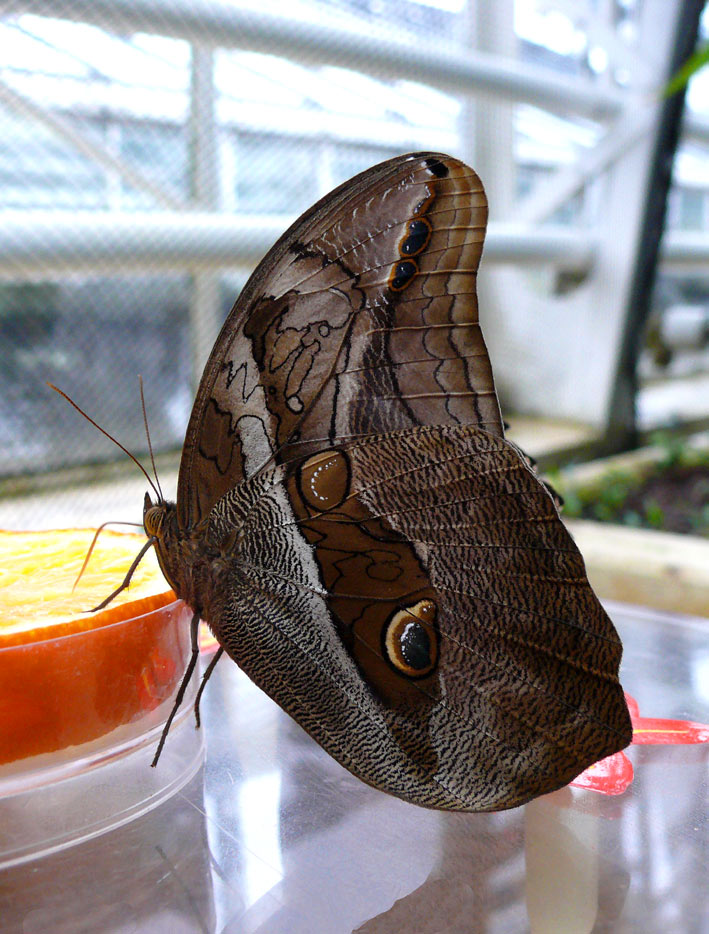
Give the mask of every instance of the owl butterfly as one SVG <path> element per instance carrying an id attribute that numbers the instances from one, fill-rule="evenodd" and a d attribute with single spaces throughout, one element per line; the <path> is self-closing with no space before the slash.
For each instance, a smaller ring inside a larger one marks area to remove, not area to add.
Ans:
<path id="1" fill-rule="evenodd" d="M 167 580 L 193 611 L 193 646 L 200 617 L 207 621 L 221 647 L 233 660 L 343 766 L 372 786 L 423 806 L 472 812 L 509 808 L 567 784 L 589 765 L 629 744 L 632 730 L 618 675 L 622 643 L 588 583 L 582 557 L 560 520 L 555 501 L 518 448 L 505 439 L 490 363 L 478 322 L 475 281 L 486 226 L 487 202 L 478 176 L 463 163 L 442 154 L 420 153 L 398 157 L 369 169 L 331 192 L 297 220 L 260 263 L 228 317 L 205 368 L 185 438 L 175 503 L 145 499 L 144 524 Z"/>

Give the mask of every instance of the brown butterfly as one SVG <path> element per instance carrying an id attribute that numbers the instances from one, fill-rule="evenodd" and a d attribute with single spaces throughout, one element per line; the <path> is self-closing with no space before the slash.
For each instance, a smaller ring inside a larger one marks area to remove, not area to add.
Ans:
<path id="1" fill-rule="evenodd" d="M 367 783 L 422 806 L 473 811 L 508 808 L 565 785 L 592 763 L 631 742 L 631 724 L 618 677 L 622 643 L 588 583 L 582 557 L 562 523 L 553 497 L 516 446 L 506 441 L 490 364 L 478 321 L 475 285 L 488 209 L 480 180 L 470 168 L 448 155 L 419 153 L 391 159 L 360 174 L 319 201 L 284 234 L 257 268 L 227 319 L 204 371 L 184 442 L 176 504 L 145 497 L 144 525 L 168 582 L 193 610 L 193 647 L 200 617 L 208 622 L 221 647 L 205 677 L 224 651 L 343 766 Z"/>

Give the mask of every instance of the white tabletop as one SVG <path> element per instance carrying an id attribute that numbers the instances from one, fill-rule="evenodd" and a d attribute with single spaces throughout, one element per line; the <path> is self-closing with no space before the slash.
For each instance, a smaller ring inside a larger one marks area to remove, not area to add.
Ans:
<path id="1" fill-rule="evenodd" d="M 511 811 L 481 815 L 445 814 L 417 808 L 367 787 L 334 762 L 227 659 L 222 659 L 207 689 L 203 707 L 207 745 L 206 764 L 183 790 L 143 817 L 87 842 L 0 873 L 0 929 L 6 934 L 227 932 L 231 934 L 303 934 L 482 932 L 486 934 L 608 932 L 709 932 L 709 745 L 634 745 L 627 752 L 635 767 L 635 780 L 621 796 L 609 796 L 570 787 Z M 709 722 L 709 621 L 687 620 L 616 605 L 608 607 L 625 643 L 622 680 L 645 716 Z"/>

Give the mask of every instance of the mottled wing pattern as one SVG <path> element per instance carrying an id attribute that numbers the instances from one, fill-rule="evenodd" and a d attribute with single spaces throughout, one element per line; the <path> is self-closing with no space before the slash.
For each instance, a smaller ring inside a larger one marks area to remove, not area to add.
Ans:
<path id="1" fill-rule="evenodd" d="M 220 496 L 277 452 L 280 458 L 340 438 L 430 424 L 474 424 L 502 436 L 502 426 L 490 365 L 478 321 L 475 279 L 483 242 L 488 207 L 480 181 L 470 168 L 446 155 L 424 153 L 390 160 L 352 179 L 318 203 L 288 230 L 256 270 L 228 318 L 203 375 L 185 441 L 178 490 L 178 516 L 184 528 L 206 514 Z"/>
<path id="2" fill-rule="evenodd" d="M 384 516 L 384 524 L 411 544 L 435 594 L 438 651 L 430 674 L 441 702 L 431 705 L 434 688 L 427 690 L 427 723 L 441 776 L 447 776 L 447 787 L 473 810 L 508 807 L 566 784 L 589 765 L 631 742 L 631 725 L 618 675 L 622 647 L 615 629 L 589 585 L 581 555 L 559 517 L 552 498 L 511 444 L 473 428 L 433 428 L 355 446 L 349 453 L 357 498 L 372 516 Z"/>
<path id="3" fill-rule="evenodd" d="M 589 585 L 581 556 L 561 522 L 552 499 L 510 443 L 470 426 L 415 428 L 347 444 L 259 476 L 222 500 L 213 515 L 215 541 L 221 537 L 219 526 L 239 526 L 238 581 L 220 609 L 219 638 L 245 671 L 347 768 L 367 782 L 422 806 L 480 811 L 510 807 L 567 784 L 587 766 L 629 744 L 632 730 L 617 674 L 622 644 Z"/>

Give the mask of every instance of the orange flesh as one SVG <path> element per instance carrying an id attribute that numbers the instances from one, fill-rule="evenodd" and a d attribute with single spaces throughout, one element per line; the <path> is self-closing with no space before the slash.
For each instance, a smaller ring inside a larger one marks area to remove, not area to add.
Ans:
<path id="1" fill-rule="evenodd" d="M 174 594 L 168 590 L 152 548 L 144 557 L 132 577 L 130 587 L 117 596 L 108 607 L 97 613 L 86 612 L 106 598 L 122 582 L 127 571 L 145 541 L 144 536 L 103 531 L 100 536 L 80 581 L 72 590 L 94 535 L 94 530 L 74 529 L 36 532 L 0 532 L 0 647 L 23 644 L 95 628 L 136 616 L 174 600 Z"/>
<path id="2" fill-rule="evenodd" d="M 146 538 L 103 531 L 80 583 L 72 594 L 72 587 L 93 537 L 93 530 L 63 530 L 44 532 L 0 532 L 0 764 L 85 743 L 141 719 L 172 695 L 183 673 L 189 649 L 189 610 L 167 588 L 152 550 L 145 555 L 133 577 L 130 588 L 119 595 L 107 608 L 94 614 L 83 612 L 106 598 L 120 584 Z"/>

